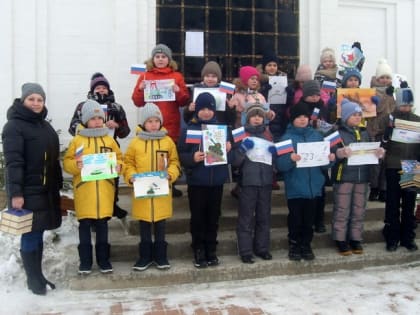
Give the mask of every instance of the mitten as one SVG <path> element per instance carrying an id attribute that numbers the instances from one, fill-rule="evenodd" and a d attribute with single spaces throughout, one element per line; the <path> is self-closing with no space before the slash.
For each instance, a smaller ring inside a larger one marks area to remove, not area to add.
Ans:
<path id="1" fill-rule="evenodd" d="M 251 139 L 247 138 L 243 140 L 240 147 L 245 153 L 248 150 L 252 149 L 254 147 L 254 143 Z"/>
<path id="2" fill-rule="evenodd" d="M 388 87 L 387 87 L 385 91 L 387 95 L 392 96 L 393 96 L 394 91 L 394 87 L 392 85 Z"/>
<path id="3" fill-rule="evenodd" d="M 379 101 L 380 101 L 379 97 L 375 95 L 376 96 L 372 96 L 371 99 L 371 101 L 377 106 L 379 105 Z"/>
<path id="4" fill-rule="evenodd" d="M 272 145 L 268 147 L 268 152 L 272 154 L 272 155 L 277 154 L 277 150 L 276 150 L 275 146 Z"/>
<path id="5" fill-rule="evenodd" d="M 346 158 L 350 156 L 351 156 L 352 152 L 352 150 L 348 147 L 343 147 L 345 148 L 341 148 L 337 149 L 336 154 L 337 157 L 341 159 Z"/>
<path id="6" fill-rule="evenodd" d="M 402 81 L 400 84 L 400 88 L 408 88 L 408 84 L 407 81 Z"/>

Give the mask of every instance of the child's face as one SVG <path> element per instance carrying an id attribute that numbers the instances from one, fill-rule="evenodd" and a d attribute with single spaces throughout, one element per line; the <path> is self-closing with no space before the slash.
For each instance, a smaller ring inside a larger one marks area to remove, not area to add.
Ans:
<path id="1" fill-rule="evenodd" d="M 208 73 L 210 74 L 206 74 L 203 78 L 203 81 L 205 85 L 209 87 L 213 87 L 217 85 L 218 83 L 218 77 L 214 74 Z"/>
<path id="2" fill-rule="evenodd" d="M 326 69 L 334 68 L 334 62 L 332 58 L 325 58 L 322 63 L 323 67 Z"/>
<path id="3" fill-rule="evenodd" d="M 404 113 L 408 113 L 412 111 L 412 106 L 410 105 L 401 105 L 403 106 L 399 106 L 398 109 L 399 111 Z"/>
<path id="4" fill-rule="evenodd" d="M 31 94 L 24 99 L 23 105 L 32 111 L 36 113 L 41 113 L 44 107 L 44 100 L 42 96 L 38 94 Z"/>
<path id="5" fill-rule="evenodd" d="M 362 118 L 362 113 L 354 113 L 347 119 L 346 124 L 351 127 L 355 127 L 359 125 L 360 125 Z"/>
<path id="6" fill-rule="evenodd" d="M 293 126 L 299 128 L 304 128 L 308 126 L 309 121 L 309 117 L 305 115 L 301 115 L 297 117 L 293 120 Z"/>
<path id="7" fill-rule="evenodd" d="M 392 78 L 388 76 L 384 75 L 385 76 L 382 76 L 377 79 L 378 83 L 382 86 L 390 86 L 392 83 Z"/>
<path id="8" fill-rule="evenodd" d="M 352 76 L 347 80 L 346 85 L 346 87 L 349 88 L 359 88 L 359 81 L 357 77 L 353 76 Z"/>
<path id="9" fill-rule="evenodd" d="M 168 66 L 169 64 L 169 58 L 163 53 L 156 53 L 153 58 L 153 62 L 156 68 L 164 68 Z"/>
<path id="10" fill-rule="evenodd" d="M 96 116 L 87 121 L 87 128 L 102 128 L 104 124 L 104 121 L 102 117 Z"/>
<path id="11" fill-rule="evenodd" d="M 93 91 L 94 94 L 99 93 L 97 94 L 103 95 L 107 95 L 109 91 L 107 87 L 104 85 L 97 85 Z"/>
<path id="12" fill-rule="evenodd" d="M 256 90 L 258 88 L 259 80 L 258 82 L 258 78 L 255 74 L 254 76 L 251 76 L 248 81 L 248 88 L 254 90 Z"/>
<path id="13" fill-rule="evenodd" d="M 199 119 L 203 120 L 204 121 L 211 120 L 213 118 L 214 114 L 214 112 L 208 108 L 204 108 L 200 110 L 197 115 Z"/>
<path id="14" fill-rule="evenodd" d="M 254 115 L 249 118 L 249 124 L 252 126 L 257 126 L 262 125 L 264 121 L 264 117 L 263 117 L 259 115 Z"/>
<path id="15" fill-rule="evenodd" d="M 317 94 L 309 96 L 308 96 L 304 98 L 304 101 L 310 103 L 318 103 L 320 99 L 320 95 L 315 95 Z"/>
<path id="16" fill-rule="evenodd" d="M 272 76 L 276 75 L 278 70 L 278 66 L 276 62 L 272 61 L 272 62 L 267 63 L 264 69 L 265 73 L 271 76 Z"/>
<path id="17" fill-rule="evenodd" d="M 144 123 L 144 127 L 147 132 L 154 132 L 159 131 L 161 127 L 161 123 L 159 118 L 155 117 L 149 117 Z"/>

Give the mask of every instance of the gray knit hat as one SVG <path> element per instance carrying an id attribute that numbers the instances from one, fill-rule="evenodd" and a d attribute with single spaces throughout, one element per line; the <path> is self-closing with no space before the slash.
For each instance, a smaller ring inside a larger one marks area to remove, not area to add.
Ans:
<path id="1" fill-rule="evenodd" d="M 169 59 L 171 62 L 172 58 L 172 52 L 170 48 L 164 44 L 159 44 L 155 46 L 152 51 L 152 58 L 158 53 L 162 53 L 166 55 Z"/>
<path id="2" fill-rule="evenodd" d="M 95 117 L 101 117 L 105 122 L 105 116 L 104 111 L 99 103 L 91 99 L 89 99 L 83 104 L 81 112 L 81 119 L 83 124 L 86 125 L 87 122 L 91 119 Z"/>
<path id="3" fill-rule="evenodd" d="M 201 77 L 204 78 L 204 76 L 208 75 L 209 74 L 213 74 L 217 76 L 218 82 L 220 82 L 222 77 L 221 69 L 218 63 L 214 61 L 208 61 L 203 67 L 201 73 Z"/>
<path id="4" fill-rule="evenodd" d="M 348 99 L 344 98 L 341 103 L 341 118 L 343 122 L 346 122 L 350 116 L 351 116 L 356 113 L 362 113 L 362 110 L 359 104 L 354 102 L 349 101 Z"/>
<path id="5" fill-rule="evenodd" d="M 24 83 L 21 88 L 22 92 L 21 100 L 22 102 L 26 99 L 25 98 L 32 94 L 36 94 L 41 95 L 45 103 L 46 99 L 46 96 L 42 86 L 37 83 Z"/>
<path id="6" fill-rule="evenodd" d="M 246 114 L 246 122 L 250 122 L 249 121 L 250 118 L 258 115 L 264 118 L 266 117 L 266 112 L 262 105 L 258 103 L 253 103 L 251 104 L 247 104 L 247 106 L 245 110 Z"/>
<path id="7" fill-rule="evenodd" d="M 158 106 L 153 103 L 146 103 L 145 106 L 140 108 L 140 112 L 139 125 L 144 126 L 145 121 L 150 118 L 155 117 L 159 119 L 161 123 L 162 126 L 163 122 L 163 118 L 160 110 Z"/>
<path id="8" fill-rule="evenodd" d="M 320 85 L 318 81 L 314 80 L 311 80 L 304 82 L 302 89 L 303 94 L 303 98 L 314 95 L 320 95 Z"/>

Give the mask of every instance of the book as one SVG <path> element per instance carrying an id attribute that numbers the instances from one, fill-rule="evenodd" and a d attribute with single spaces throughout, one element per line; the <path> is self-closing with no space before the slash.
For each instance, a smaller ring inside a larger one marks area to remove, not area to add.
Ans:
<path id="1" fill-rule="evenodd" d="M 32 229 L 33 212 L 29 210 L 24 209 L 20 210 L 14 209 L 8 209 L 1 212 L 0 231 L 16 235 L 20 235 L 31 231 Z"/>
<path id="2" fill-rule="evenodd" d="M 14 222 L 22 222 L 30 220 L 32 220 L 33 216 L 33 212 L 29 210 L 23 209 L 19 210 L 15 209 L 8 209 L 1 212 L 1 217 L 2 221 L 6 220 Z"/>
<path id="3" fill-rule="evenodd" d="M 0 224 L 0 231 L 11 234 L 16 235 L 21 235 L 25 233 L 31 232 L 32 229 L 32 225 L 21 228 L 17 228 L 6 226 L 8 225 Z"/>

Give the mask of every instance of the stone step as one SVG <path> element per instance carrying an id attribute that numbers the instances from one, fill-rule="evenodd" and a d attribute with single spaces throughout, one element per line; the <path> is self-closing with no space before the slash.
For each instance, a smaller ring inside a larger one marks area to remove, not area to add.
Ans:
<path id="1" fill-rule="evenodd" d="M 77 276 L 78 263 L 68 262 L 66 266 L 67 282 L 64 284 L 73 290 L 89 290 L 122 289 L 144 287 L 161 286 L 190 283 L 204 283 L 222 281 L 231 281 L 260 278 L 273 276 L 307 274 L 313 273 L 334 272 L 341 270 L 358 270 L 363 268 L 389 265 L 389 266 L 407 263 L 413 263 L 420 260 L 420 251 L 409 252 L 404 248 L 400 248 L 395 252 L 385 252 L 384 243 L 369 243 L 364 246 L 364 251 L 363 255 L 339 256 L 335 250 L 328 248 L 314 248 L 316 259 L 312 261 L 293 262 L 288 260 L 286 248 L 272 251 L 273 260 L 265 261 L 259 259 L 253 264 L 242 264 L 236 255 L 223 255 L 219 257 L 221 262 L 219 266 L 200 269 L 193 267 L 191 259 L 177 257 L 170 260 L 171 268 L 167 270 L 159 270 L 152 266 L 144 272 L 132 271 L 133 261 L 126 261 L 122 262 L 112 261 L 114 269 L 112 274 L 103 275 L 96 269 L 88 276 Z"/>
<path id="2" fill-rule="evenodd" d="M 139 235 L 125 235 L 122 229 L 117 229 L 111 228 L 112 231 L 109 236 L 111 247 L 111 256 L 113 261 L 130 261 L 134 262 L 138 257 L 138 251 Z M 191 239 L 190 232 L 185 233 L 167 234 L 166 239 L 168 243 L 168 258 L 183 258 L 192 257 L 192 252 L 190 247 Z M 235 255 L 237 252 L 237 239 L 235 229 L 218 232 L 218 244 L 217 251 L 219 255 Z M 383 241 L 382 231 L 383 225 L 383 221 L 369 221 L 365 222 L 363 235 L 364 239 L 364 243 L 371 243 Z M 287 227 L 271 228 L 271 250 L 288 249 Z M 312 243 L 314 249 L 319 248 L 327 248 L 334 250 L 334 243 L 331 238 L 331 233 L 330 226 L 327 226 L 327 232 L 320 234 L 315 233 Z M 110 226 L 115 225 L 115 219 L 110 221 Z"/>

